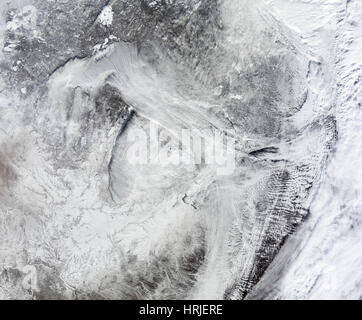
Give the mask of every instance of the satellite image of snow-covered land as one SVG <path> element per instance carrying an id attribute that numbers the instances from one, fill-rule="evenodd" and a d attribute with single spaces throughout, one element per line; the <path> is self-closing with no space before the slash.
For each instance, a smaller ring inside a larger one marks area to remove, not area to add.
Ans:
<path id="1" fill-rule="evenodd" d="M 0 299 L 6 300 L 181 299 L 249 300 L 362 299 L 362 0 L 0 0 Z"/>

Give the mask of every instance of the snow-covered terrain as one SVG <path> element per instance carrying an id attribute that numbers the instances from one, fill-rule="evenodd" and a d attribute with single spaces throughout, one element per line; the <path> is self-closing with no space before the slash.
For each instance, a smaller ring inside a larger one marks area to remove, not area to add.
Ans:
<path id="1" fill-rule="evenodd" d="M 4 3 L 0 8 L 0 212 L 0 299 L 358 299 L 362 297 L 361 245 L 360 142 L 362 137 L 361 98 L 362 1 L 358 0 L 141 0 L 101 0 L 61 1 L 20 0 Z"/>
<path id="2" fill-rule="evenodd" d="M 322 58 L 332 72 L 335 94 L 335 113 L 337 122 L 338 138 L 335 152 L 332 153 L 323 177 L 312 201 L 310 218 L 286 244 L 265 275 L 263 279 L 249 296 L 254 299 L 272 298 L 289 299 L 362 299 L 362 274 L 361 270 L 362 260 L 361 250 L 362 240 L 361 219 L 362 199 L 359 185 L 361 180 L 361 110 L 362 92 L 361 87 L 362 65 L 360 53 L 362 49 L 362 1 L 288 1 L 292 6 L 282 8 L 281 3 L 286 1 L 269 1 L 279 18 L 301 35 L 311 51 Z M 293 5 L 298 6 L 298 10 L 293 10 Z"/>

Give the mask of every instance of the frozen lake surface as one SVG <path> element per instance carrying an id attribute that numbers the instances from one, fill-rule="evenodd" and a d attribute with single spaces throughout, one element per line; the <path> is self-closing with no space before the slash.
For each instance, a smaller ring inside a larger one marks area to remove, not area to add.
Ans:
<path id="1" fill-rule="evenodd" d="M 362 121 L 361 109 L 362 47 L 362 2 L 358 0 L 145 0 L 99 0 L 61 1 L 20 0 L 4 3 L 0 13 L 0 299 L 362 299 L 362 234 L 361 161 Z"/>

